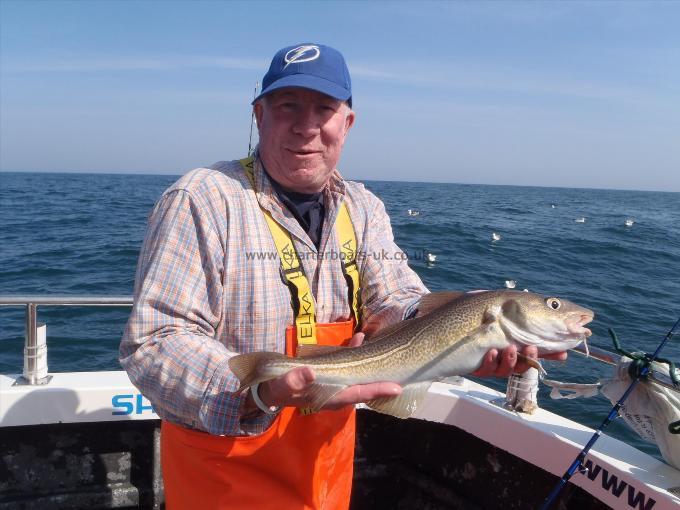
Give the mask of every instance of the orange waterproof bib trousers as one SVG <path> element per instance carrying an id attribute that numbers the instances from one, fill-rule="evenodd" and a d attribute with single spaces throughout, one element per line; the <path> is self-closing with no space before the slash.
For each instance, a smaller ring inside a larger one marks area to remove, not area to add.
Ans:
<path id="1" fill-rule="evenodd" d="M 163 420 L 161 438 L 161 455 L 167 510 L 215 509 L 282 510 L 324 509 L 335 510 L 348 509 L 352 482 L 355 432 L 355 410 L 351 405 L 336 411 L 323 411 L 305 416 L 296 408 L 287 407 L 281 411 L 270 428 L 258 436 L 217 436 L 188 429 Z M 321 345 L 345 345 L 353 334 L 354 320 L 339 323 L 317 324 L 317 342 Z M 286 349 L 288 355 L 294 355 L 297 344 L 295 328 L 291 326 L 287 328 Z"/>

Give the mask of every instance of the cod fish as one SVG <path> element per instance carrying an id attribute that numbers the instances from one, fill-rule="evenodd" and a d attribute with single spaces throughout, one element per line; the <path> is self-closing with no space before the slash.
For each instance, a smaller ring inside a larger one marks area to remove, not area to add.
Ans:
<path id="1" fill-rule="evenodd" d="M 256 384 L 281 376 L 295 367 L 310 366 L 317 377 L 307 393 L 312 410 L 317 411 L 336 394 L 350 385 L 386 381 L 398 382 L 403 388 L 401 395 L 376 399 L 365 403 L 371 409 L 405 419 L 415 413 L 432 383 L 451 376 L 468 374 L 479 368 L 488 349 L 503 349 L 512 344 L 537 346 L 539 355 L 567 350 L 574 347 L 591 335 L 591 331 L 583 326 L 595 317 L 592 311 L 563 299 L 522 291 L 496 290 L 471 293 L 447 292 L 428 294 L 421 299 L 418 316 L 384 329 L 358 347 L 344 347 L 298 346 L 298 357 L 292 358 L 276 352 L 256 352 L 238 355 L 229 359 L 229 366 L 240 382 L 239 392 Z"/>

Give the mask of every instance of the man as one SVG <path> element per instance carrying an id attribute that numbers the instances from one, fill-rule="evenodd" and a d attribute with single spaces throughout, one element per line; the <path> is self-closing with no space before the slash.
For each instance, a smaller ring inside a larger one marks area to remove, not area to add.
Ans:
<path id="1" fill-rule="evenodd" d="M 267 350 L 294 354 L 298 344 L 359 345 L 365 332 L 373 332 L 412 315 L 426 288 L 402 258 L 388 256 L 398 252 L 383 204 L 360 184 L 343 180 L 336 168 L 346 138 L 354 122 L 350 77 L 342 54 L 320 44 L 302 44 L 281 49 L 274 57 L 254 107 L 260 139 L 254 158 L 220 163 L 188 173 L 164 193 L 151 214 L 137 269 L 134 307 L 121 344 L 121 362 L 133 382 L 151 402 L 162 419 L 162 455 L 167 508 L 249 508 L 256 509 L 345 508 L 349 505 L 354 441 L 354 403 L 400 394 L 401 387 L 389 381 L 350 387 L 335 396 L 320 413 L 308 414 L 306 392 L 315 376 L 309 367 L 295 369 L 279 378 L 238 393 L 239 384 L 227 363 L 235 353 Z M 508 375 L 516 365 L 516 350 L 509 348 L 502 354 L 489 351 L 478 375 Z"/>

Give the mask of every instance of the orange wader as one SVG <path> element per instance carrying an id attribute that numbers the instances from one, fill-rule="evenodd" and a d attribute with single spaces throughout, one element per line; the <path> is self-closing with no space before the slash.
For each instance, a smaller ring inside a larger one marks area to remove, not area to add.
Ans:
<path id="1" fill-rule="evenodd" d="M 355 410 L 352 405 L 339 410 L 303 415 L 298 408 L 286 407 L 280 412 L 269 429 L 257 436 L 218 436 L 188 429 L 163 420 L 161 439 L 161 453 L 167 510 L 215 509 L 270 510 L 298 510 L 315 509 L 338 510 L 348 509 L 352 483 L 355 431 Z M 313 307 L 305 313 L 297 307 L 296 326 L 288 326 L 286 333 L 286 354 L 294 356 L 298 343 L 315 343 L 334 346 L 346 344 L 353 334 L 358 318 L 358 276 L 355 257 L 357 241 L 344 203 L 336 224 L 344 255 L 343 270 L 348 281 L 349 297 L 354 319 L 340 323 L 315 324 Z M 288 250 L 285 257 L 281 255 L 282 268 L 294 296 L 305 298 L 310 291 L 296 254 L 290 255 L 291 241 L 271 217 L 265 214 L 279 251 Z M 252 160 L 242 160 L 246 173 L 250 164 L 252 183 Z"/>
<path id="2" fill-rule="evenodd" d="M 348 406 L 336 411 L 322 411 L 316 414 L 302 415 L 297 408 L 285 407 L 268 430 L 258 436 L 216 436 L 178 426 L 166 421 L 162 422 L 161 453 L 167 510 L 210 510 L 215 509 L 284 510 L 321 509 L 336 510 L 348 508 L 352 481 L 355 433 L 355 407 Z M 317 324 L 317 340 L 320 345 L 341 345 L 352 336 L 353 321 L 331 324 Z M 296 341 L 294 327 L 287 330 L 287 354 L 291 355 Z"/>

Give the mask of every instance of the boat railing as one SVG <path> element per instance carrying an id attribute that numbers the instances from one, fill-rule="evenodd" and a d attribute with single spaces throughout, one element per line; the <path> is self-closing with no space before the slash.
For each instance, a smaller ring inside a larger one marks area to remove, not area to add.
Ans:
<path id="1" fill-rule="evenodd" d="M 29 385 L 42 385 L 49 382 L 50 376 L 46 374 L 47 347 L 45 329 L 44 325 L 40 326 L 38 322 L 38 307 L 70 306 L 87 307 L 128 307 L 133 305 L 133 296 L 14 296 L 0 295 L 0 306 L 25 307 L 25 332 L 24 365 L 21 383 Z"/>
<path id="2" fill-rule="evenodd" d="M 128 307 L 133 305 L 133 296 L 6 296 L 0 295 L 0 306 L 25 306 L 25 333 L 24 366 L 22 384 L 39 385 L 49 383 L 49 376 L 41 373 L 41 365 L 46 367 L 47 349 L 45 334 L 41 338 L 37 316 L 38 306 L 79 306 Z M 618 355 L 605 350 L 591 347 L 589 352 L 583 346 L 577 346 L 573 351 L 610 365 L 616 365 L 618 361 Z M 671 389 L 678 391 L 668 376 L 651 370 L 649 377 L 657 383 Z"/>

